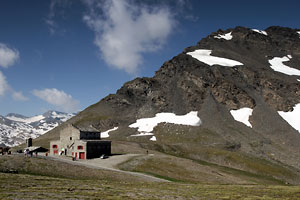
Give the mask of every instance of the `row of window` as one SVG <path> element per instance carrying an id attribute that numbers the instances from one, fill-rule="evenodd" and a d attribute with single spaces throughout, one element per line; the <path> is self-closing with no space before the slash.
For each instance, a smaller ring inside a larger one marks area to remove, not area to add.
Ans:
<path id="1" fill-rule="evenodd" d="M 110 149 L 110 146 L 106 145 L 99 145 L 95 146 L 88 146 L 89 151 L 90 150 L 103 149 Z"/>
<path id="2" fill-rule="evenodd" d="M 83 148 L 83 146 L 79 145 L 81 146 L 77 146 L 78 151 L 79 150 L 82 150 Z M 58 146 L 54 144 L 55 145 L 52 145 L 53 150 L 54 149 L 57 149 L 58 147 Z"/>
<path id="3" fill-rule="evenodd" d="M 94 145 L 96 146 L 88 146 L 88 149 L 109 149 L 110 147 L 111 146 L 105 145 L 96 145 L 98 146 Z M 82 147 L 84 146 L 81 145 L 77 146 L 77 148 L 78 150 L 82 150 L 84 148 Z M 57 149 L 59 147 L 57 145 L 53 144 L 52 147 L 53 149 Z"/>

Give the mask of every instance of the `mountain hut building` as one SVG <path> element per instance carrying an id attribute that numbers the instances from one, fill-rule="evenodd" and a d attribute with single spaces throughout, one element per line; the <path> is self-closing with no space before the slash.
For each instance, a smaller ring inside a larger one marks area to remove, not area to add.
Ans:
<path id="1" fill-rule="evenodd" d="M 94 130 L 83 130 L 76 127 L 72 125 L 68 124 L 68 125 L 60 130 L 60 140 L 50 142 L 50 155 L 62 155 L 71 156 L 76 159 L 87 159 L 98 158 L 103 154 L 107 155 L 111 155 L 111 141 L 101 140 L 101 132 Z"/>

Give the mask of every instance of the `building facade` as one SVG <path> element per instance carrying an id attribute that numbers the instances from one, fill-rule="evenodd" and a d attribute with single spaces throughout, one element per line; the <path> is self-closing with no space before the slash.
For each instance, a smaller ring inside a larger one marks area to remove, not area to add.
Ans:
<path id="1" fill-rule="evenodd" d="M 107 141 L 101 140 L 101 133 L 97 131 L 91 131 L 81 130 L 70 124 L 67 125 L 60 130 L 60 140 L 52 141 L 50 143 L 50 155 L 60 155 L 71 156 L 77 159 L 87 159 L 98 158 L 103 154 L 107 155 L 111 155 L 111 141 Z"/>

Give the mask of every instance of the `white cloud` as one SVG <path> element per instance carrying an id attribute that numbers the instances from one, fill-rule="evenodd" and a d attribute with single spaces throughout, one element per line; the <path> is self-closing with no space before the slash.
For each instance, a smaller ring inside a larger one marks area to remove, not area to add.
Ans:
<path id="1" fill-rule="evenodd" d="M 115 68 L 124 70 L 129 73 L 136 73 L 139 67 L 143 62 L 143 58 L 142 53 L 156 51 L 162 47 L 169 35 L 170 35 L 175 24 L 175 20 L 167 7 L 149 6 L 138 4 L 133 4 L 132 1 L 124 0 L 120 1 L 118 0 L 102 1 L 84 0 L 84 1 L 88 8 L 89 13 L 83 17 L 84 22 L 95 32 L 95 38 L 94 43 L 98 46 L 104 61 Z"/>
<path id="2" fill-rule="evenodd" d="M 0 96 L 3 96 L 8 89 L 9 87 L 7 83 L 6 78 L 0 70 Z"/>
<path id="3" fill-rule="evenodd" d="M 17 101 L 25 101 L 29 99 L 23 95 L 22 92 L 16 92 L 7 82 L 6 78 L 0 70 L 0 97 L 5 95 L 5 94 L 7 91 L 10 95 L 11 93 L 12 98 Z"/>
<path id="4" fill-rule="evenodd" d="M 73 99 L 73 97 L 71 95 L 67 94 L 63 91 L 58 90 L 54 88 L 51 89 L 35 90 L 34 89 L 32 93 L 39 98 L 67 112 L 73 112 L 78 110 L 79 102 L 78 100 Z"/>
<path id="5" fill-rule="evenodd" d="M 12 65 L 19 60 L 19 54 L 18 50 L 9 48 L 4 44 L 2 43 L 0 43 L 0 66 L 7 68 Z M 0 70 L 0 96 L 5 96 L 3 95 L 7 92 L 9 92 L 14 100 L 19 101 L 25 101 L 29 99 L 23 95 L 22 92 L 18 92 L 13 89 L 8 83 L 6 79 L 6 78 Z"/>
<path id="6" fill-rule="evenodd" d="M 2 43 L 0 43 L 0 66 L 6 68 L 12 65 L 16 62 L 17 62 L 19 58 L 19 54 L 18 50 L 9 48 L 4 44 Z"/>
<path id="7" fill-rule="evenodd" d="M 27 101 L 28 99 L 28 98 L 24 96 L 22 92 L 12 91 L 12 96 L 14 100 L 19 101 Z"/>

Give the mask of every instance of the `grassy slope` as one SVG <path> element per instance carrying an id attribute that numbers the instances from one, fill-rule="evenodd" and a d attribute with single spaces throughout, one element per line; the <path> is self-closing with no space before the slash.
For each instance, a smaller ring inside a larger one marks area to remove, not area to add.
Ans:
<path id="1" fill-rule="evenodd" d="M 176 181 L 185 182 L 219 184 L 282 184 L 286 182 L 294 184 L 299 183 L 299 175 L 292 170 L 281 165 L 259 158 L 253 157 L 238 151 L 237 152 L 221 149 L 214 147 L 207 147 L 195 144 L 192 142 L 200 143 L 204 140 L 210 142 L 214 138 L 210 138 L 213 134 L 205 133 L 196 138 L 192 137 L 188 138 L 183 135 L 179 134 L 178 138 L 166 137 L 163 144 L 157 143 L 153 146 L 146 144 L 141 144 L 129 142 L 115 141 L 112 144 L 112 153 L 132 153 L 145 154 L 147 149 L 155 149 L 155 154 L 161 152 L 158 157 L 156 156 L 149 159 L 140 159 L 132 160 L 125 165 L 119 167 L 125 170 L 142 172 L 167 179 Z M 181 143 L 183 137 L 190 142 L 188 146 Z M 40 139 L 36 141 L 41 143 L 47 141 L 47 139 Z M 169 142 L 177 145 L 167 145 Z M 194 150 L 192 153 L 190 149 Z"/>
<path id="2" fill-rule="evenodd" d="M 248 200 L 255 199 L 299 199 L 300 195 L 299 191 L 300 187 L 292 186 L 261 186 L 247 185 L 243 186 L 237 185 L 208 185 L 194 184 L 166 183 L 160 184 L 146 183 L 142 184 L 134 182 L 124 183 L 126 182 L 120 182 L 97 180 L 91 180 L 58 178 L 19 174 L 6 174 L 0 173 L 0 199 L 80 199 L 178 199 L 250 199 Z"/>
<path id="3" fill-rule="evenodd" d="M 139 167 L 140 171 L 147 172 L 172 181 L 171 183 L 158 183 L 146 182 L 137 177 L 135 177 L 121 173 L 87 168 L 80 166 L 75 166 L 55 161 L 36 158 L 26 158 L 22 156 L 0 156 L 0 199 L 65 199 L 69 198 L 74 199 L 300 199 L 300 186 L 290 186 L 270 185 L 273 184 L 280 184 L 274 179 L 268 179 L 262 176 L 256 176 L 226 169 L 207 163 L 206 165 L 186 159 L 157 153 L 155 156 L 145 155 L 139 159 L 144 160 L 133 167 Z M 1 173 L 9 169 L 18 170 L 19 174 L 15 174 Z M 122 148 L 118 149 L 126 152 L 127 144 L 123 142 Z M 133 146 L 136 151 L 142 150 L 137 146 Z M 238 183 L 242 185 L 233 185 L 229 183 Z M 172 178 L 172 175 L 177 175 L 178 177 Z M 259 183 L 259 185 L 254 185 L 251 183 Z M 209 169 L 206 169 L 207 165 L 209 165 Z M 134 161 L 130 160 L 127 164 Z"/>
<path id="4" fill-rule="evenodd" d="M 149 174 L 172 181 L 190 183 L 217 184 L 278 184 L 282 185 L 286 182 L 270 174 L 265 174 L 245 171 L 237 169 L 226 167 L 203 161 L 194 161 L 187 159 L 172 156 L 158 155 L 154 156 L 143 156 L 134 158 L 120 165 L 119 167 L 124 170 L 134 171 Z"/>
<path id="5" fill-rule="evenodd" d="M 157 138 L 158 142 L 141 141 L 137 142 L 127 142 L 113 141 L 112 149 L 113 153 L 145 153 L 148 148 L 164 154 L 162 157 L 155 157 L 151 159 L 133 160 L 120 167 L 126 170 L 136 171 L 153 175 L 171 180 L 183 182 L 204 183 L 210 183 L 214 184 L 218 183 L 227 184 L 237 183 L 242 184 L 281 184 L 287 182 L 294 184 L 299 184 L 300 180 L 299 175 L 293 170 L 277 163 L 268 161 L 264 159 L 255 157 L 240 151 L 233 151 L 227 150 L 221 145 L 227 142 L 217 134 L 210 130 L 203 128 L 179 126 L 167 124 L 161 124 L 155 128 Z M 34 145 L 39 145 L 49 147 L 49 141 L 60 138 L 57 133 L 61 126 L 34 140 Z M 185 166 L 193 166 L 189 168 Z"/>

